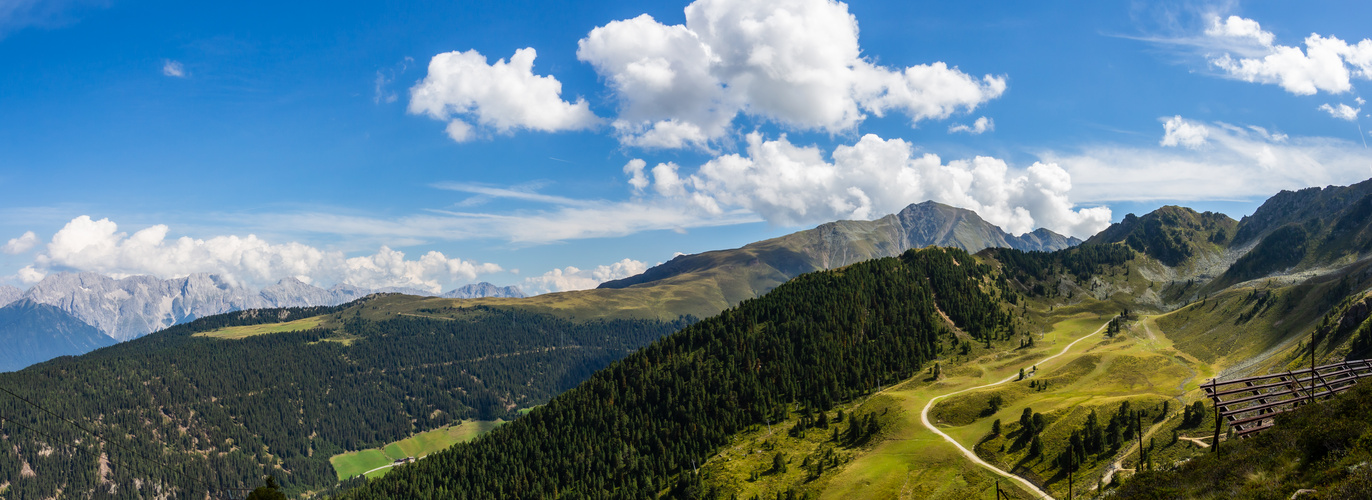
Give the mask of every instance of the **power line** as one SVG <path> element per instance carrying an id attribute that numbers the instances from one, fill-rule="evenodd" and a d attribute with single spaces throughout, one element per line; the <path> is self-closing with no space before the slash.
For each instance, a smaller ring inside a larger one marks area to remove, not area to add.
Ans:
<path id="1" fill-rule="evenodd" d="M 70 419 L 56 413 L 15 393 L 4 387 L 0 387 L 0 391 L 5 393 L 53 417 L 63 421 L 83 431 L 102 443 L 125 451 L 154 464 L 163 470 L 179 477 L 196 483 L 205 488 L 207 492 L 213 491 L 209 484 L 199 479 L 188 476 L 172 469 L 167 465 L 131 449 L 106 440 L 91 430 Z M 16 424 L 22 427 L 29 428 L 20 424 Z M 8 422 L 15 422 L 9 418 Z"/>

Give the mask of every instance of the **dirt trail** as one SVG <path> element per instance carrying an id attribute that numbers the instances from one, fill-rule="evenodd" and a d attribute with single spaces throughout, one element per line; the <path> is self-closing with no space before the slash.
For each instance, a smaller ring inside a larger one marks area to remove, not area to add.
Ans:
<path id="1" fill-rule="evenodd" d="M 921 421 L 924 427 L 936 434 L 959 450 L 969 460 L 1001 476 L 1016 482 L 1038 498 L 1050 499 L 1054 498 L 1033 483 L 1022 477 L 1005 471 L 983 460 L 973 452 L 931 424 L 929 417 L 929 412 L 936 403 L 942 399 L 962 393 L 1004 384 L 1018 379 L 1018 374 L 1013 374 L 1002 380 L 988 384 L 963 389 L 931 398 L 921 412 Z M 1107 322 L 1094 332 L 1083 336 L 1068 344 L 1059 353 L 1040 360 L 1035 365 L 1042 364 L 1064 355 L 1075 345 L 1083 340 L 1101 334 L 1109 324 Z"/>
<path id="2" fill-rule="evenodd" d="M 397 465 L 394 461 L 392 463 L 384 465 L 362 473 L 358 475 L 364 475 L 374 472 L 393 467 Z M 425 456 L 416 457 L 414 461 L 417 461 L 427 457 Z"/>
<path id="3" fill-rule="evenodd" d="M 1104 484 L 1110 483 L 1116 473 L 1123 471 L 1134 471 L 1134 469 L 1123 468 L 1123 461 L 1137 451 L 1137 443 L 1132 443 L 1122 452 L 1118 454 L 1116 459 L 1107 467 L 1100 482 Z M 1162 354 L 1173 362 L 1188 370 L 1190 376 L 1181 382 L 1178 386 L 1179 395 L 1173 397 L 1183 408 L 1186 404 L 1183 398 L 1185 385 L 1199 375 L 1191 366 L 1170 355 Z M 1141 318 L 1140 323 L 1143 327 L 1146 335 L 1150 340 L 1157 340 L 1157 337 L 1148 325 L 1148 320 L 1152 316 Z M 1166 421 L 1149 426 L 1145 437 L 1150 436 Z M 1196 442 L 1203 447 L 1209 447 L 1205 444 Z M 1180 437 L 1191 441 L 1192 438 Z M 1093 486 L 1090 490 L 1094 491 L 1097 488 Z"/>
<path id="4" fill-rule="evenodd" d="M 1201 438 L 1190 437 L 1184 436 L 1178 436 L 1178 439 L 1189 441 L 1197 445 L 1202 448 L 1209 448 L 1210 444 L 1205 440 Z"/>

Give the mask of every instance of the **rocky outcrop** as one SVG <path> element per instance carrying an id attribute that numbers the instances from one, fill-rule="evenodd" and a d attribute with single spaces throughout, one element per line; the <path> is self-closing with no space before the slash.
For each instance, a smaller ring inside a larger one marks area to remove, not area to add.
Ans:
<path id="1" fill-rule="evenodd" d="M 436 295 L 427 291 L 405 288 L 368 289 L 342 284 L 326 289 L 290 277 L 259 291 L 217 275 L 196 274 L 181 278 L 163 280 L 149 276 L 135 276 L 118 279 L 95 273 L 55 273 L 36 284 L 21 296 L 36 303 L 54 306 L 119 341 L 129 340 L 180 323 L 211 315 L 246 309 L 336 305 L 349 302 L 377 292 L 390 292 L 424 296 Z M 499 288 L 486 282 L 457 289 L 447 295 L 466 298 L 492 296 L 523 296 L 516 287 Z M 4 298 L 5 289 L 0 289 L 0 299 Z M 479 295 L 484 293 L 505 295 Z"/>
<path id="2" fill-rule="evenodd" d="M 656 282 L 690 274 L 726 272 L 748 281 L 748 292 L 730 298 L 730 304 L 756 296 L 797 275 L 821 269 L 832 269 L 875 258 L 896 256 L 910 249 L 932 246 L 955 247 L 974 253 L 988 247 L 1003 247 L 1024 250 L 1056 251 L 1082 243 L 1078 238 L 1063 236 L 1043 228 L 1018 236 L 1010 235 L 997 226 L 986 221 L 972 211 L 928 201 L 908 206 L 899 212 L 871 221 L 838 221 L 823 224 L 815 228 L 747 245 L 742 248 L 679 256 L 636 276 L 602 283 L 599 288 L 622 288 Z"/>
<path id="3" fill-rule="evenodd" d="M 448 298 L 470 299 L 479 298 L 488 298 L 492 297 L 501 298 L 524 298 L 525 294 L 516 286 L 499 287 L 487 282 L 474 283 L 452 290 L 441 295 L 441 297 Z"/>
<path id="4" fill-rule="evenodd" d="M 0 285 L 0 307 L 7 305 L 19 299 L 22 295 L 23 291 L 16 287 L 7 285 Z"/>

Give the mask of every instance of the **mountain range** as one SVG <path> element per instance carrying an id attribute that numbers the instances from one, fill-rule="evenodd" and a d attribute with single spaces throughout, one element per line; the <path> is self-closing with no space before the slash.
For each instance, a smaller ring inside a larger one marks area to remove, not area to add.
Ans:
<path id="1" fill-rule="evenodd" d="M 8 285 L 0 285 L 0 307 L 19 299 L 23 295 L 23 291 L 16 287 Z"/>
<path id="2" fill-rule="evenodd" d="M 1371 182 L 1279 193 L 1244 219 L 1172 206 L 1125 218 L 1084 242 L 1042 231 L 1012 238 L 965 210 L 924 202 L 877 221 L 841 221 L 734 249 L 686 255 L 602 288 L 529 297 L 460 299 L 375 294 L 339 307 L 257 310 L 206 317 L 83 356 L 65 357 L 0 377 L 0 386 L 37 388 L 47 404 L 65 404 L 62 394 L 80 394 L 83 409 L 119 409 L 91 425 L 161 445 L 163 462 L 183 464 L 220 487 L 243 487 L 274 473 L 294 496 L 360 486 L 349 497 L 362 499 L 449 495 L 483 498 L 542 491 L 545 496 L 708 498 L 890 496 L 962 498 L 983 494 L 995 476 L 967 462 L 946 442 L 961 441 L 981 458 L 1056 496 L 1071 487 L 1063 463 L 1079 463 L 1076 478 L 1089 485 L 1109 468 L 1138 468 L 1113 453 L 1170 463 L 1193 456 L 1167 434 L 1196 434 L 1192 410 L 1205 378 L 1288 370 L 1372 352 L 1372 229 L 1362 211 L 1372 207 Z M 377 447 L 469 418 L 515 418 L 473 445 L 460 445 L 369 482 L 358 477 L 335 486 L 327 457 Z M 109 488 L 94 475 L 22 474 L 25 465 L 98 469 L 87 460 L 59 466 L 70 454 L 43 454 L 45 440 L 20 431 L 0 439 L 17 453 L 0 456 L 0 478 L 22 495 Z M 1131 441 L 1124 418 L 1141 428 L 1146 453 L 1069 442 L 1079 429 L 1123 447 Z M 177 485 L 173 476 L 122 470 L 112 476 L 125 490 Z M 282 282 L 282 296 L 300 296 L 307 284 Z M 0 411 L 27 415 L 30 409 L 0 399 Z M 976 388 L 999 379 L 1003 387 Z"/>
<path id="3" fill-rule="evenodd" d="M 1050 254 L 991 248 L 972 256 L 947 250 L 952 265 L 931 263 L 940 252 L 916 252 L 811 274 L 645 348 L 485 440 L 457 446 L 365 485 L 344 497 L 367 500 L 444 494 L 478 496 L 517 487 L 559 496 L 643 495 L 673 498 L 970 498 L 1007 479 L 971 465 L 943 442 L 960 442 L 1019 481 L 1009 498 L 1067 497 L 1074 475 L 1080 492 L 1112 488 L 1110 473 L 1185 462 L 1209 446 L 1206 400 L 1198 385 L 1206 379 L 1272 373 L 1367 356 L 1372 349 L 1372 182 L 1280 192 L 1243 219 L 1171 205 L 1140 216 L 1132 214 L 1076 247 Z M 600 291 L 646 289 L 695 278 L 761 277 L 844 260 L 851 244 L 836 253 L 814 243 L 849 226 L 841 222 L 735 250 L 680 257 L 642 275 L 604 285 Z M 879 364 L 909 356 L 886 334 L 938 331 L 938 326 L 905 326 L 888 308 L 895 304 L 924 304 L 933 298 L 948 330 L 921 350 L 939 358 L 911 375 Z M 1359 425 L 1323 441 L 1282 444 L 1314 452 L 1278 467 L 1304 470 L 1311 456 L 1342 457 L 1328 443 L 1350 441 L 1368 431 Z M 1338 480 L 1365 464 L 1365 456 L 1310 465 Z M 890 276 L 923 268 L 934 292 L 911 293 Z M 937 281 L 962 273 L 984 273 L 970 292 Z M 841 384 L 825 380 L 856 365 L 872 371 Z M 570 448 L 591 459 L 583 462 L 544 460 Z M 868 356 L 851 354 L 874 342 L 887 346 Z M 822 349 L 811 344 L 835 334 L 842 340 Z M 1248 489 L 1269 493 L 1265 482 L 1249 480 Z M 971 314 L 988 298 L 999 304 Z M 847 318 L 827 327 L 806 323 Z M 1165 489 L 1152 497 L 1176 497 Z"/>
<path id="4" fill-rule="evenodd" d="M 926 201 L 873 221 L 839 221 L 739 248 L 679 256 L 640 275 L 604 283 L 600 291 L 551 294 L 519 301 L 520 305 L 547 313 L 563 309 L 589 295 L 622 303 L 637 303 L 637 307 L 598 307 L 588 314 L 671 320 L 679 316 L 707 317 L 744 300 L 760 296 L 783 282 L 804 273 L 843 266 L 874 258 L 896 256 L 908 249 L 935 246 L 955 247 L 973 252 L 990 247 L 1051 251 L 1076 245 L 1082 241 L 1041 229 L 1018 236 L 1010 235 L 971 211 Z M 289 277 L 258 291 L 218 275 L 196 274 L 167 280 L 149 276 L 133 276 L 118 279 L 96 273 L 54 273 L 23 292 L 11 286 L 0 288 L 0 304 L 22 299 L 55 307 L 120 342 L 205 316 L 246 309 L 339 305 L 378 292 L 431 296 L 426 291 L 403 288 L 364 289 L 342 283 L 326 289 Z M 90 343 L 82 340 L 58 341 L 66 330 L 42 331 L 40 321 L 25 322 L 35 329 L 30 338 L 15 330 L 0 338 L 0 346 L 31 345 L 45 340 L 55 342 L 52 350 L 25 350 L 36 357 L 17 356 L 13 363 L 43 361 L 47 355 L 80 354 Z M 438 297 L 465 299 L 496 299 L 503 304 L 526 297 L 516 286 L 499 287 L 483 282 L 451 290 Z M 28 308 L 9 312 L 14 315 L 34 312 Z"/>
<path id="5" fill-rule="evenodd" d="M 1028 251 L 1054 251 L 1081 244 L 1081 239 L 1063 236 L 1043 228 L 1018 236 L 1010 235 L 972 211 L 929 201 L 910 205 L 899 212 L 871 221 L 839 221 L 822 224 L 816 228 L 750 244 L 741 248 L 678 256 L 639 275 L 601 284 L 598 288 L 623 288 L 663 281 L 674 277 L 709 272 L 745 270 L 763 292 L 797 275 L 818 270 L 832 269 L 875 258 L 896 256 L 909 249 L 933 246 L 958 248 L 973 253 L 989 247 L 1011 248 Z"/>
<path id="6" fill-rule="evenodd" d="M 238 310 L 340 305 L 376 293 L 403 293 L 411 295 L 432 295 L 421 290 L 393 288 L 375 290 L 340 284 L 325 289 L 289 277 L 259 291 L 212 274 L 193 274 L 182 278 L 162 279 L 150 276 L 134 276 L 117 279 L 98 273 L 53 273 L 23 292 L 13 287 L 0 287 L 0 317 L 7 319 L 9 326 L 0 329 L 0 350 L 8 352 L 0 371 L 14 370 L 61 355 L 75 355 L 109 344 L 81 329 L 72 328 L 72 321 L 88 325 L 103 337 L 122 342 L 199 318 Z M 457 288 L 442 295 L 457 297 L 524 297 L 517 287 L 498 287 L 485 282 Z M 64 318 L 60 321 L 51 320 L 59 311 Z M 35 304 L 50 306 L 38 309 Z"/>
<path id="7" fill-rule="evenodd" d="M 476 299 L 475 304 L 520 308 L 574 318 L 649 318 L 670 321 L 682 316 L 707 318 L 749 299 L 759 297 L 792 278 L 810 272 L 837 268 L 870 259 L 896 256 L 909 249 L 936 246 L 957 248 L 973 252 L 993 247 L 1032 251 L 1054 251 L 1077 245 L 1081 240 L 1041 229 L 1019 236 L 1010 235 L 973 212 L 934 202 L 913 204 L 898 212 L 872 221 L 839 221 L 737 248 L 677 256 L 636 276 L 605 282 L 595 289 L 544 294 L 518 300 L 494 298 Z"/>

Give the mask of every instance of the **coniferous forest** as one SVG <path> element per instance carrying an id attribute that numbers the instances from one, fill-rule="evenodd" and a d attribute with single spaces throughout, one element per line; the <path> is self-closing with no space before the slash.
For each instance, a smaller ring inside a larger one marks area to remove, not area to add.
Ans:
<path id="1" fill-rule="evenodd" d="M 653 498 L 664 491 L 679 499 L 710 495 L 690 472 L 742 428 L 780 420 L 795 406 L 822 410 L 914 375 L 954 341 L 940 310 L 975 339 L 1009 338 L 1018 326 L 1001 305 L 1009 292 L 993 269 L 960 250 L 932 248 L 797 277 L 770 292 L 658 341 L 603 370 L 550 403 L 472 443 L 456 446 L 345 494 L 351 499 L 468 498 Z"/>
<path id="2" fill-rule="evenodd" d="M 466 419 L 514 418 L 516 410 L 540 404 L 635 349 L 687 325 L 692 321 L 619 320 L 574 322 L 543 314 L 480 307 L 446 311 L 432 317 L 397 315 L 381 319 L 363 317 L 360 303 L 338 307 L 248 311 L 209 317 L 76 358 L 61 358 L 17 372 L 0 374 L 0 404 L 0 482 L 9 498 L 89 497 L 94 498 L 162 497 L 197 498 L 229 494 L 228 488 L 254 488 L 270 474 L 288 491 L 298 492 L 331 486 L 338 480 L 328 458 L 343 451 L 373 447 Z M 285 321 L 324 314 L 343 327 L 339 330 L 317 329 L 229 339 L 198 337 L 193 334 L 225 327 Z"/>

